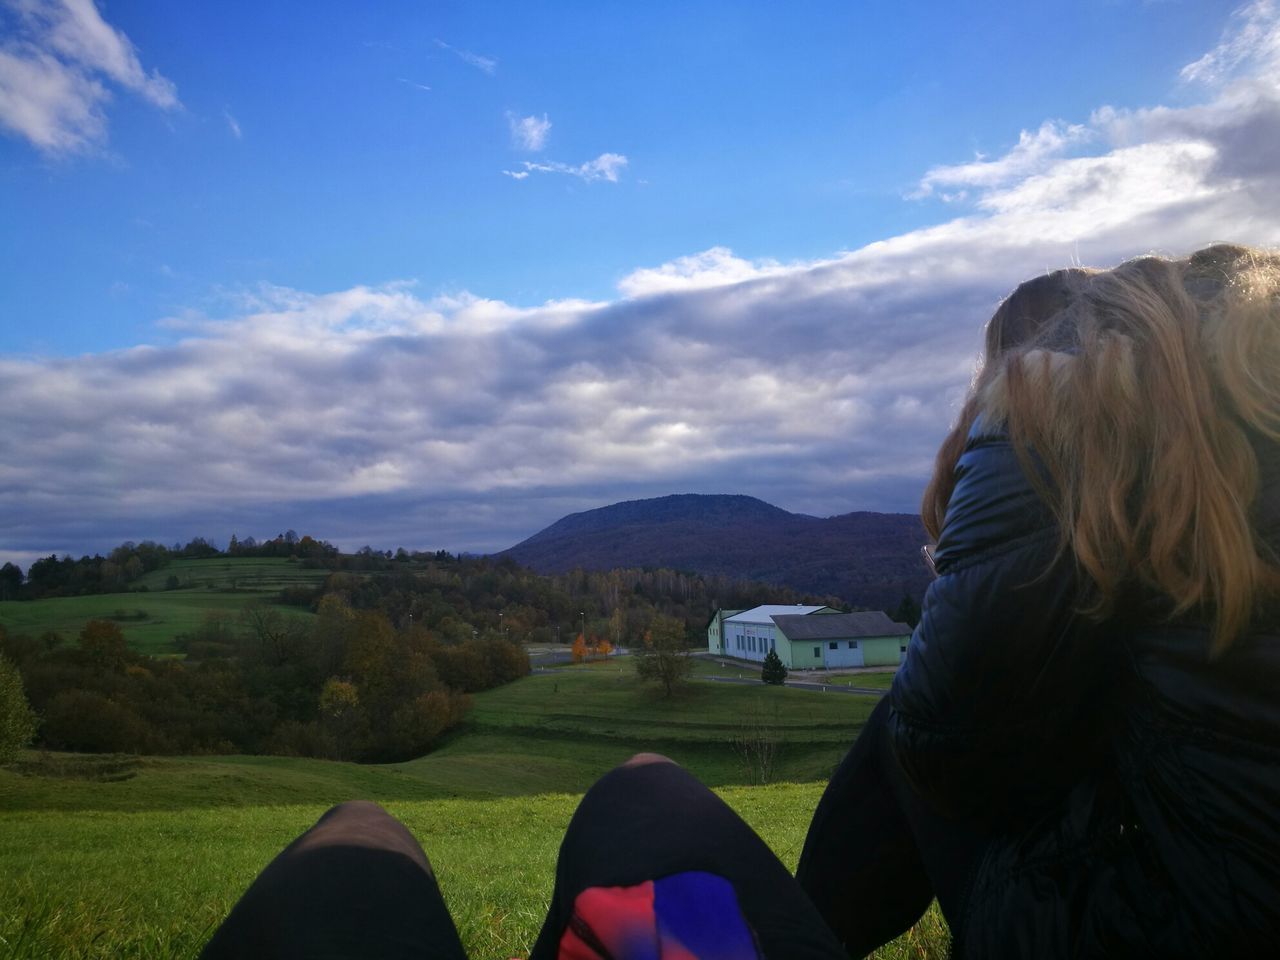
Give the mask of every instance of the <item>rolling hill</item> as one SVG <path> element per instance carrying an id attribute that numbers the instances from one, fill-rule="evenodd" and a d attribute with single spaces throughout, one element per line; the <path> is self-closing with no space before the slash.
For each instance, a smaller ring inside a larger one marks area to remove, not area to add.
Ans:
<path id="1" fill-rule="evenodd" d="M 577 568 L 604 570 L 621 567 L 662 567 L 776 583 L 815 594 L 836 596 L 861 606 L 892 609 L 906 593 L 919 601 L 930 578 L 918 553 L 927 536 L 915 515 L 859 512 L 824 518 L 791 513 L 750 496 L 682 494 L 620 503 L 569 515 L 501 554 L 544 574 Z"/>

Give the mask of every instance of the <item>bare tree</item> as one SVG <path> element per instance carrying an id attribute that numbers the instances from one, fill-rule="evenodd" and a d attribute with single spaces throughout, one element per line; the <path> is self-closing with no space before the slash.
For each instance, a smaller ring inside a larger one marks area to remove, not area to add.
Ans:
<path id="1" fill-rule="evenodd" d="M 754 701 L 742 715 L 733 740 L 733 746 L 743 764 L 748 779 L 753 783 L 766 784 L 772 781 L 781 744 L 778 723 L 777 705 L 774 703 L 773 716 L 768 714 L 763 704 Z"/>

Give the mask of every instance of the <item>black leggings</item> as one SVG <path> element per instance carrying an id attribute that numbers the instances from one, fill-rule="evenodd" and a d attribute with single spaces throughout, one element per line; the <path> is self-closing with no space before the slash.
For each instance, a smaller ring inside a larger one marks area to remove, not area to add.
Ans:
<path id="1" fill-rule="evenodd" d="M 579 893 L 593 887 L 624 887 L 687 871 L 712 872 L 729 881 L 766 957 L 776 960 L 840 960 L 844 954 L 797 882 L 757 835 L 724 803 L 683 768 L 655 754 L 642 754 L 604 776 L 587 792 L 572 819 L 561 846 L 549 912 L 529 960 L 553 960 Z M 212 937 L 201 956 L 207 960 L 237 957 L 292 958 L 434 958 L 464 960 L 465 954 L 427 858 L 408 830 L 373 803 L 355 802 L 333 808 L 266 867 Z"/>
<path id="2" fill-rule="evenodd" d="M 879 703 L 830 781 L 816 811 L 799 862 L 796 878 L 851 957 L 862 957 L 910 929 L 936 896 L 945 917 L 952 923 L 964 913 L 962 899 L 969 879 L 991 838 L 970 826 L 947 820 L 928 808 L 907 784 L 888 746 L 886 724 L 890 702 L 887 696 Z"/>

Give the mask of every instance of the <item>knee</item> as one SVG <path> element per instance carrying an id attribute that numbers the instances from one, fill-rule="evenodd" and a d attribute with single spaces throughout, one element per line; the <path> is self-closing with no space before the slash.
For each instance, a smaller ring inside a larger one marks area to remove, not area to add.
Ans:
<path id="1" fill-rule="evenodd" d="M 393 818 L 379 805 L 371 801 L 358 800 L 344 802 L 333 806 L 321 816 L 317 824 L 333 821 L 375 821 Z"/>
<path id="2" fill-rule="evenodd" d="M 650 752 L 642 752 L 634 755 L 621 766 L 627 768 L 631 768 L 663 763 L 678 766 L 673 760 L 661 754 Z"/>

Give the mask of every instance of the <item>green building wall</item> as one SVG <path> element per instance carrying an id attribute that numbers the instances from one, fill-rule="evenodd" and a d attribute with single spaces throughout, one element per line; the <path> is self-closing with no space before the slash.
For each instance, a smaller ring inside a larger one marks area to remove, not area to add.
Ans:
<path id="1" fill-rule="evenodd" d="M 791 650 L 791 663 L 784 662 L 789 668 L 806 669 L 818 669 L 824 666 L 822 651 L 823 642 L 815 640 L 811 641 L 798 640 L 794 641 L 786 641 L 780 637 L 778 645 L 780 651 L 784 642 L 789 643 Z M 818 651 L 818 655 L 814 656 L 815 647 Z"/>
<path id="2" fill-rule="evenodd" d="M 910 639 L 905 635 L 900 637 L 876 638 L 861 639 L 860 644 L 863 654 L 863 660 L 864 666 L 897 666 L 900 662 L 900 646 Z"/>

